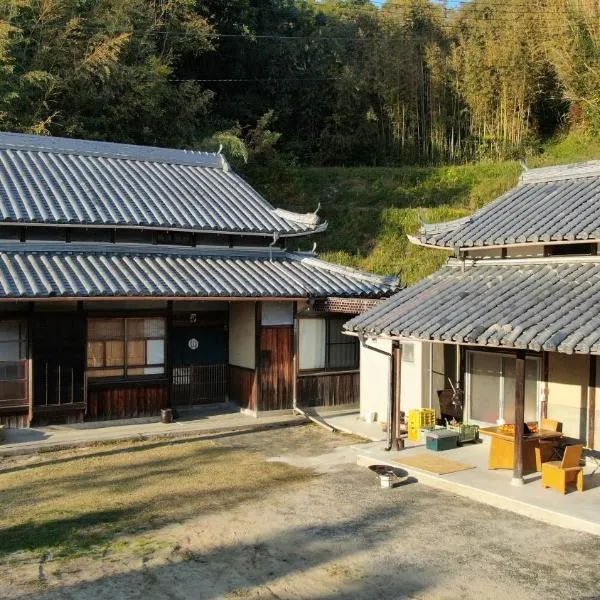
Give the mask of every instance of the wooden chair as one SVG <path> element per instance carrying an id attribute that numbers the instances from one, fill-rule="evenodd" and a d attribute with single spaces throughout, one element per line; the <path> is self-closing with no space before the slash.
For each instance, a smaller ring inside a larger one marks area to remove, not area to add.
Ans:
<path id="1" fill-rule="evenodd" d="M 573 445 L 571 446 L 566 446 L 562 461 L 550 461 L 542 464 L 542 485 L 546 488 L 551 487 L 566 494 L 566 489 L 568 484 L 575 484 L 578 491 L 582 492 L 584 483 L 583 478 L 583 468 L 579 465 L 581 458 L 583 449 L 583 445 Z M 537 448 L 535 453 L 539 452 L 539 448 Z"/>
<path id="2" fill-rule="evenodd" d="M 539 440 L 540 455 L 539 459 L 536 451 L 536 463 L 537 471 L 541 471 L 541 464 L 548 461 L 557 460 L 562 460 L 562 444 L 560 440 Z M 548 419 L 542 419 L 540 425 L 540 429 L 558 432 L 562 430 L 562 423 L 556 420 Z"/>

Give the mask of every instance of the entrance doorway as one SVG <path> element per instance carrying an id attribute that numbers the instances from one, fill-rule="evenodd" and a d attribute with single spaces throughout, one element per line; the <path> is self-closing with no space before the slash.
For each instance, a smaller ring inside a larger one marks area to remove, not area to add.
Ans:
<path id="1" fill-rule="evenodd" d="M 31 334 L 32 342 L 34 408 L 39 407 L 54 407 L 68 405 L 81 404 L 85 402 L 85 321 L 82 313 L 72 313 L 61 315 L 44 313 L 34 316 Z"/>
<path id="2" fill-rule="evenodd" d="M 216 324 L 211 326 L 201 325 L 175 326 L 172 333 L 172 355 L 173 369 L 172 402 L 173 406 L 181 407 L 219 402 L 224 402 L 227 398 L 227 356 L 228 334 L 225 324 Z"/>

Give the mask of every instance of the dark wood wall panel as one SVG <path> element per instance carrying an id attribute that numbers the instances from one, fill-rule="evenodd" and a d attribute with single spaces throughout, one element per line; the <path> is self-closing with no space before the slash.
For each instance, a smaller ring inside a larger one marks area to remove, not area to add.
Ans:
<path id="1" fill-rule="evenodd" d="M 237 404 L 242 408 L 253 410 L 257 410 L 257 394 L 256 375 L 255 370 L 231 365 L 229 365 L 229 399 Z"/>
<path id="2" fill-rule="evenodd" d="M 293 409 L 293 327 L 282 326 L 263 327 L 260 332 L 260 393 L 258 407 L 259 411 Z"/>
<path id="3" fill-rule="evenodd" d="M 118 386 L 116 383 L 114 387 L 98 387 L 89 386 L 88 393 L 88 409 L 85 420 L 110 419 L 158 415 L 161 409 L 169 406 L 169 390 L 166 384 L 151 384 L 145 383 L 138 386 Z"/>
<path id="4" fill-rule="evenodd" d="M 7 413 L 0 414 L 0 424 L 10 428 L 27 428 L 29 425 L 29 411 L 25 412 L 21 412 Z"/>
<path id="5" fill-rule="evenodd" d="M 298 377 L 297 388 L 297 403 L 299 407 L 326 406 L 342 406 L 360 403 L 360 376 L 358 372 L 336 374 L 334 373 L 319 374 Z"/>

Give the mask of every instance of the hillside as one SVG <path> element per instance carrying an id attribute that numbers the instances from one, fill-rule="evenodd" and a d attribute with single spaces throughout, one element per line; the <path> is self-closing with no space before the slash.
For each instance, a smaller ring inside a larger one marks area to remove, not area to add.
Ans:
<path id="1" fill-rule="evenodd" d="M 316 238 L 319 254 L 325 259 L 382 274 L 398 274 L 404 284 L 411 284 L 437 269 L 447 259 L 447 252 L 417 247 L 409 243 L 405 234 L 418 232 L 421 217 L 426 222 L 440 222 L 468 215 L 515 185 L 522 169 L 515 160 L 458 166 L 381 168 L 287 168 L 278 170 L 276 175 L 255 169 L 249 177 L 259 190 L 276 205 L 301 212 L 313 211 L 321 204 L 320 216 L 329 221 L 328 231 Z M 600 143 L 581 136 L 571 136 L 545 147 L 539 155 L 527 161 L 531 167 L 600 159 Z"/>

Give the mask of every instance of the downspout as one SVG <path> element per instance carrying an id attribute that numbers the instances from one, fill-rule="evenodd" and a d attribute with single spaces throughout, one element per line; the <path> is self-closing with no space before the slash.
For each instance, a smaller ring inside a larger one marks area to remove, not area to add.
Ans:
<path id="1" fill-rule="evenodd" d="M 280 236 L 280 232 L 274 231 L 273 234 L 273 240 L 269 245 L 269 262 L 273 263 L 272 256 L 272 250 L 274 245 L 278 242 Z"/>
<path id="2" fill-rule="evenodd" d="M 429 342 L 429 409 L 432 409 L 433 405 L 433 342 Z"/>
<path id="3" fill-rule="evenodd" d="M 389 353 L 385 351 L 367 344 L 367 337 L 363 334 L 359 334 L 359 339 L 362 347 L 388 357 L 390 361 L 389 394 L 387 410 L 387 444 L 384 451 L 390 451 L 392 447 L 393 443 L 392 437 L 393 425 L 392 421 L 393 417 L 394 387 L 393 360 L 393 345 L 392 347 L 392 351 Z"/>

